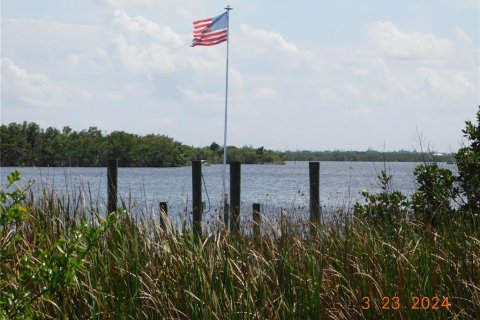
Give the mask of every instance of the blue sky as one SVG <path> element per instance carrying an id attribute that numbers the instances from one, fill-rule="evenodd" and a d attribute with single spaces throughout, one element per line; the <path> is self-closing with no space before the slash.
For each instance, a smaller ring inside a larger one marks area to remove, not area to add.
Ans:
<path id="1" fill-rule="evenodd" d="M 302 1 L 300 6 L 289 1 L 194 1 L 154 0 L 52 1 L 2 1 L 1 24 L 2 91 L 1 123 L 33 121 L 44 127 L 53 126 L 59 128 L 67 125 L 77 130 L 95 126 L 107 132 L 122 130 L 140 134 L 155 133 L 168 135 L 186 144 L 200 146 L 223 142 L 223 119 L 225 76 L 225 43 L 212 47 L 190 47 L 193 20 L 219 15 L 227 4 L 232 5 L 230 36 L 229 144 L 263 146 L 279 150 L 291 149 L 324 150 L 363 150 L 370 148 L 381 150 L 419 149 L 418 134 L 423 137 L 423 146 L 438 151 L 454 151 L 461 146 L 464 120 L 473 119 L 480 101 L 480 60 L 479 56 L 480 10 L 478 0 L 354 1 Z"/>

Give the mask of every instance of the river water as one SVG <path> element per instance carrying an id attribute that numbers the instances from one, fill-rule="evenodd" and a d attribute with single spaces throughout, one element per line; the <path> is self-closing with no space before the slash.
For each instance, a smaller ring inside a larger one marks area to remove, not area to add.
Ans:
<path id="1" fill-rule="evenodd" d="M 418 163 L 403 162 L 320 162 L 320 198 L 322 207 L 332 212 L 338 209 L 347 209 L 352 207 L 355 202 L 362 200 L 361 191 L 379 192 L 380 188 L 377 177 L 382 169 L 386 169 L 387 173 L 392 175 L 391 190 L 397 190 L 407 194 L 414 192 L 416 186 L 412 172 Z M 242 214 L 250 211 L 253 202 L 261 203 L 263 211 L 274 210 L 281 208 L 302 212 L 308 210 L 309 196 L 309 184 L 308 162 L 290 161 L 282 165 L 241 165 L 241 186 Z M 118 168 L 119 196 L 128 207 L 133 207 L 142 212 L 153 213 L 158 212 L 158 202 L 167 201 L 171 213 L 188 216 L 191 209 L 192 188 L 191 175 L 191 167 L 180 167 L 176 168 Z M 17 168 L 3 166 L 0 170 L 2 185 L 6 183 L 5 176 L 15 169 L 21 172 L 22 181 L 35 180 L 34 193 L 41 189 L 53 190 L 59 195 L 69 194 L 96 208 L 105 208 L 106 196 L 106 168 L 77 168 L 73 167 L 51 168 L 27 167 Z M 218 215 L 223 192 L 222 179 L 222 165 L 202 166 L 204 182 L 203 193 L 206 215 L 212 219 Z M 455 165 L 439 164 L 450 169 L 456 173 Z M 227 164 L 227 187 L 229 173 Z"/>

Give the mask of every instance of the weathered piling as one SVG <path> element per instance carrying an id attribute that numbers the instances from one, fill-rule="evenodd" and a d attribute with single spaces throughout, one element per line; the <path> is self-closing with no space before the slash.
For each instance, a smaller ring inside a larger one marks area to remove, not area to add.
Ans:
<path id="1" fill-rule="evenodd" d="M 201 236 L 202 232 L 202 224 L 201 226 L 202 218 L 202 186 L 201 182 L 202 170 L 202 164 L 200 160 L 193 160 L 192 163 L 192 194 L 193 216 L 193 232 L 195 236 Z"/>
<path id="2" fill-rule="evenodd" d="M 229 212 L 230 212 L 229 208 L 228 197 L 227 193 L 224 194 L 223 205 L 224 203 L 223 212 L 223 218 L 224 224 L 226 229 L 228 229 L 229 225 Z M 221 220 L 221 217 L 220 218 Z"/>
<path id="3" fill-rule="evenodd" d="M 320 163 L 318 162 L 309 162 L 309 173 L 310 195 L 310 222 L 312 223 L 312 227 L 318 227 L 321 220 L 320 199 L 320 177 L 319 173 Z"/>
<path id="4" fill-rule="evenodd" d="M 160 212 L 159 216 L 160 220 L 160 226 L 163 231 L 166 232 L 167 228 L 166 225 L 166 221 L 168 214 L 168 206 L 167 202 L 160 202 L 159 204 Z"/>
<path id="5" fill-rule="evenodd" d="M 241 179 L 241 165 L 239 161 L 231 161 L 230 164 L 230 210 L 231 214 L 230 227 L 230 231 L 234 234 L 240 234 L 240 201 Z"/>
<path id="6" fill-rule="evenodd" d="M 280 208 L 280 224 L 281 240 L 286 239 L 286 238 L 288 234 L 287 219 L 288 213 L 285 208 Z"/>
<path id="7" fill-rule="evenodd" d="M 253 203 L 252 207 L 253 223 L 253 235 L 255 239 L 259 239 L 261 235 L 261 218 L 260 207 L 260 203 Z"/>
<path id="8" fill-rule="evenodd" d="M 115 212 L 117 211 L 117 201 L 118 179 L 118 159 L 113 159 L 108 161 L 107 174 L 107 186 L 108 202 L 107 207 L 108 213 Z"/>

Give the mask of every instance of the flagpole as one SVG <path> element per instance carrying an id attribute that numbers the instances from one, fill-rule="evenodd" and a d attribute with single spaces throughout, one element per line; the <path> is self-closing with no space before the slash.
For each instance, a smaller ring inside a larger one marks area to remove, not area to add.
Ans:
<path id="1" fill-rule="evenodd" d="M 228 99 L 228 81 L 229 59 L 229 36 L 230 32 L 229 23 L 229 11 L 233 9 L 228 5 L 225 9 L 227 12 L 227 41 L 226 64 L 226 76 L 225 99 L 225 110 L 224 133 L 224 144 L 223 167 L 222 172 L 223 180 L 224 202 L 224 222 L 228 228 L 228 215 L 229 217 L 228 208 L 228 196 L 226 186 L 226 171 L 227 149 L 227 121 Z"/>

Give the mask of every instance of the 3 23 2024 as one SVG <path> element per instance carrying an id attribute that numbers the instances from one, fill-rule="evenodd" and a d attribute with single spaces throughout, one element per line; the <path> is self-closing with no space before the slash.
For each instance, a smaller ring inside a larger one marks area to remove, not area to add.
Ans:
<path id="1" fill-rule="evenodd" d="M 410 303 L 406 305 L 402 303 L 401 299 L 396 296 L 389 297 L 384 295 L 381 300 L 381 310 L 398 310 L 406 306 L 413 310 L 439 310 L 443 308 L 447 310 L 451 307 L 448 296 L 442 296 L 441 298 L 438 296 L 429 297 L 427 296 L 412 296 Z M 367 296 L 362 297 L 362 302 L 361 306 L 362 310 L 369 310 L 372 306 L 375 301 Z"/>

